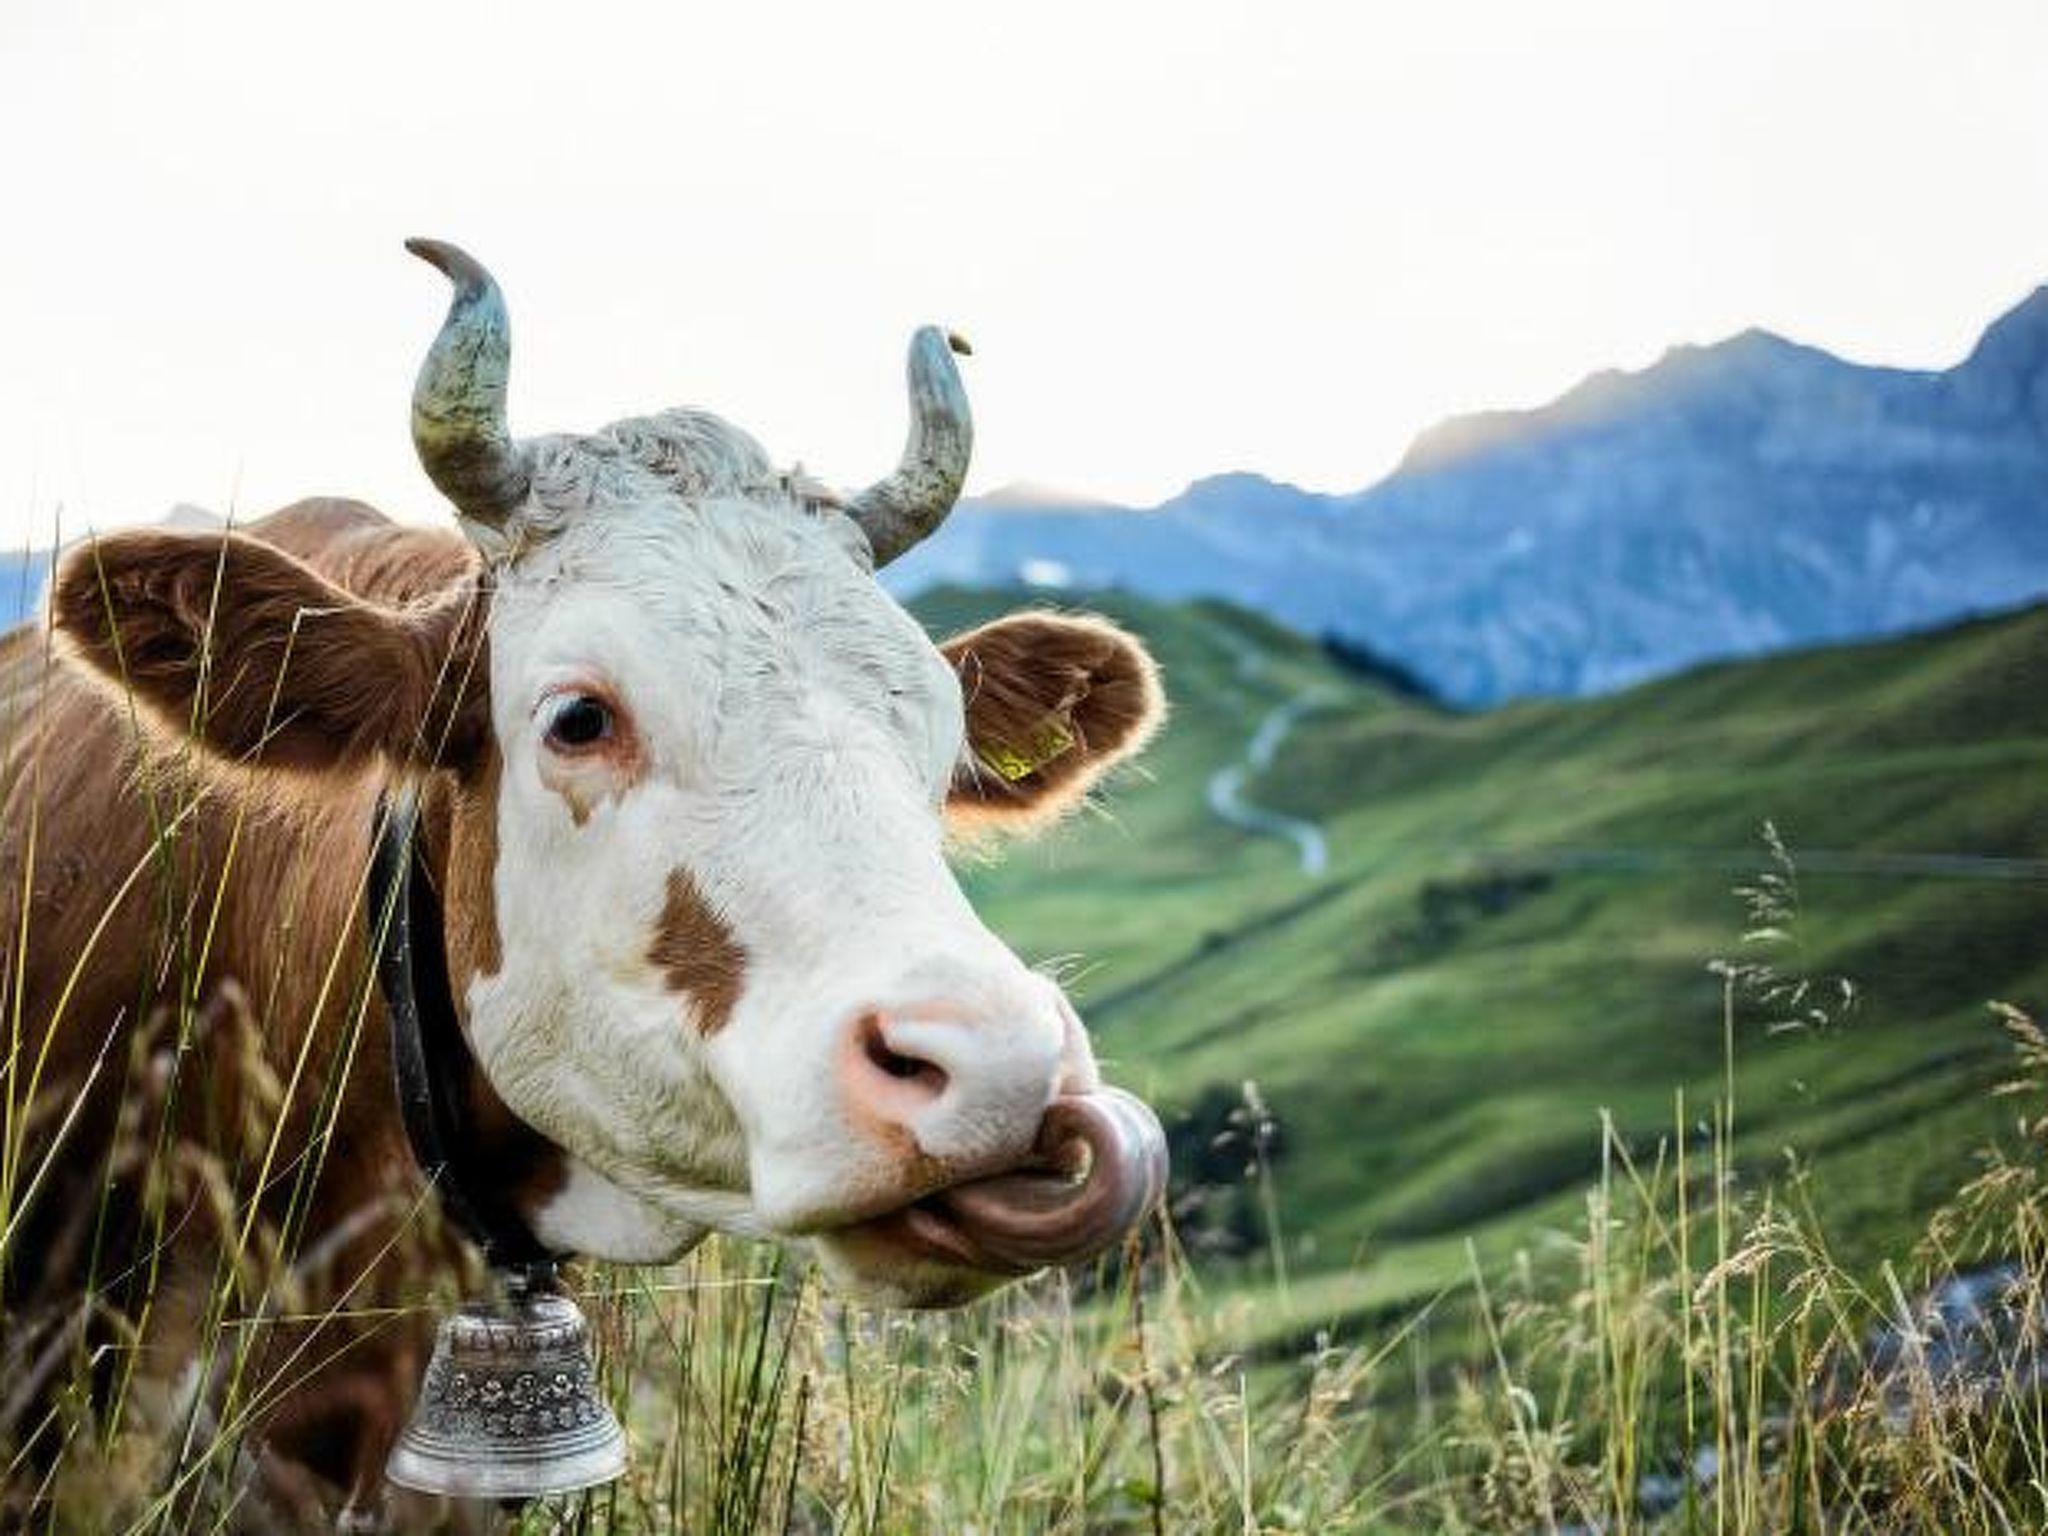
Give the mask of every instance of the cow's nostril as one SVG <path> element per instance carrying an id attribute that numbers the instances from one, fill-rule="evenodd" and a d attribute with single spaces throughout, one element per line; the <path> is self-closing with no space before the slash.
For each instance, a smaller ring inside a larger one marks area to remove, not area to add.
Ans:
<path id="1" fill-rule="evenodd" d="M 866 1060 L 882 1074 L 897 1081 L 915 1085 L 927 1095 L 936 1098 L 942 1093 L 948 1081 L 948 1073 L 935 1062 L 897 1050 L 888 1043 L 880 1017 L 870 1014 L 863 1020 L 862 1047 Z"/>

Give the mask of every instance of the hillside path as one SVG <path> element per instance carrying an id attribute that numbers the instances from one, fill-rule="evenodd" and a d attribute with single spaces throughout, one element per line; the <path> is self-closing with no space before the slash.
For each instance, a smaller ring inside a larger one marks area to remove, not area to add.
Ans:
<path id="1" fill-rule="evenodd" d="M 1269 770 L 1290 732 L 1304 716 L 1333 702 L 1331 695 L 1314 690 L 1301 693 L 1268 711 L 1255 729 L 1240 760 L 1215 771 L 1207 781 L 1206 799 L 1212 813 L 1227 824 L 1254 835 L 1272 836 L 1292 843 L 1297 850 L 1301 872 L 1312 879 L 1326 873 L 1328 862 L 1327 837 L 1316 823 L 1264 807 L 1244 798 L 1243 787 L 1252 775 Z M 1240 680 L 1257 683 L 1265 673 L 1265 653 L 1240 637 L 1219 631 L 1217 639 L 1233 653 Z"/>

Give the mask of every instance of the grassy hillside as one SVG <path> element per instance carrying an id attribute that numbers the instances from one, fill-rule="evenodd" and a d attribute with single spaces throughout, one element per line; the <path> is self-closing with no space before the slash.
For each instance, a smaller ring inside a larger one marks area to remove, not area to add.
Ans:
<path id="1" fill-rule="evenodd" d="M 1143 775 L 1117 786 L 1105 811 L 967 872 L 994 926 L 1069 976 L 1116 1076 L 1151 1093 L 1178 1127 L 1179 1231 L 1150 1230 L 1142 1262 L 1045 1275 L 976 1308 L 913 1319 L 834 1300 L 814 1268 L 739 1240 L 708 1241 L 675 1270 L 574 1265 L 568 1275 L 601 1340 L 600 1379 L 635 1442 L 627 1478 L 583 1502 L 534 1504 L 504 1523 L 520 1532 L 1286 1532 L 1959 1532 L 2048 1531 L 2048 1455 L 2031 1321 L 2048 1314 L 2048 1030 L 1983 1007 L 1997 996 L 2048 1014 L 2048 609 L 1915 640 L 1705 671 L 1609 699 L 1456 716 L 1414 699 L 1237 610 L 1099 601 L 1156 646 L 1180 709 Z M 253 1206 L 194 1331 L 190 1403 L 161 1413 L 149 1388 L 95 1395 L 157 1346 L 125 1328 L 87 1347 L 90 1311 L 61 1289 L 0 1320 L 0 1354 L 23 1381 L 0 1400 L 0 1527 L 86 1533 L 221 1530 L 231 1508 L 272 1529 L 246 1434 L 305 1379 L 306 1325 L 328 1306 L 383 1320 L 358 1287 L 330 1290 Z M 172 1076 L 167 1045 L 137 1064 L 109 1168 L 144 1170 L 174 1198 L 239 1213 L 237 1154 L 156 1127 Z M 2014 1268 L 1981 1281 L 1966 1352 L 1930 1325 L 1869 1344 L 1929 1281 L 1994 1255 Z M 1024 599 L 954 591 L 923 605 L 941 633 Z M 422 1285 L 398 1310 L 440 1311 L 447 1290 Z M 44 1383 L 62 1387 L 25 1431 L 22 1409 Z M 212 1027 L 255 1051 L 248 1013 Z M 228 1145 L 269 1138 L 259 1107 Z M 129 1186 L 110 1173 L 98 1211 L 117 1209 Z M 32 1236 L 12 1274 L 47 1263 Z M 309 1504 L 291 1529 L 336 1528 Z"/>
<path id="2" fill-rule="evenodd" d="M 975 896 L 993 925 L 1034 959 L 1080 958 L 1073 987 L 1114 1071 L 1205 1128 L 1251 1078 L 1281 1126 L 1272 1174 L 1293 1270 L 1346 1269 L 1344 1308 L 1384 1306 L 1425 1293 L 1462 1268 L 1465 1235 L 1498 1253 L 1574 1216 L 1598 1167 L 1602 1110 L 1644 1148 L 1673 1133 L 1677 1090 L 1708 1104 L 1723 1073 L 1723 980 L 1708 963 L 1723 956 L 1817 982 L 1795 1007 L 1751 984 L 1737 1001 L 1736 1056 L 1744 1167 L 1759 1176 L 1799 1157 L 1840 1247 L 1852 1260 L 1905 1241 L 2011 1113 L 1986 1094 L 2010 1060 L 1985 1003 L 2048 1004 L 2048 611 L 2036 610 L 1911 639 L 1711 668 L 1596 701 L 1528 703 L 1477 716 L 1444 712 L 1345 672 L 1310 643 L 1221 604 L 1161 605 L 1114 594 L 1084 601 L 1146 636 L 1165 667 L 1176 712 L 1147 769 L 1112 792 L 1104 812 L 969 872 Z M 1260 804 L 1320 823 L 1330 842 L 1328 873 L 1306 877 L 1289 844 L 1226 827 L 1207 807 L 1204 786 L 1280 703 L 1306 696 L 1314 704 L 1245 793 Z M 1780 829 L 1798 870 L 1784 938 L 1742 943 L 1753 922 L 1736 890 L 1773 866 L 1759 833 L 1767 819 Z M 938 591 L 917 606 L 936 634 L 1034 600 L 1027 594 Z"/>

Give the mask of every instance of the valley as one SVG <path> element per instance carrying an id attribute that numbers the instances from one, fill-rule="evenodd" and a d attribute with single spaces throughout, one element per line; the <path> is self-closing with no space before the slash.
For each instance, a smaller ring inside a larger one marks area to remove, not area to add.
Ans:
<path id="1" fill-rule="evenodd" d="M 1736 1074 L 1747 1170 L 1777 1174 L 1794 1155 L 1852 1261 L 1904 1240 L 2011 1118 L 1989 1091 L 2010 1065 L 1989 1001 L 2048 1007 L 2048 610 L 2035 610 L 1912 638 L 1717 665 L 1605 697 L 1459 714 L 1388 690 L 1262 618 L 1212 601 L 1167 605 L 1120 594 L 1085 601 L 1145 635 L 1163 662 L 1176 715 L 1142 768 L 1052 838 L 971 863 L 966 877 L 992 927 L 1068 975 L 1110 1070 L 1191 1123 L 1218 1120 L 1251 1082 L 1278 1125 L 1270 1168 L 1294 1306 L 1268 1308 L 1272 1328 L 1415 1303 L 1463 1272 L 1465 1240 L 1502 1257 L 1572 1219 L 1599 1164 L 1602 1114 L 1637 1148 L 1695 1133 L 1676 1108 L 1710 1103 L 1724 1069 L 1721 958 L 1808 980 L 1811 1012 L 1786 1018 L 1763 996 L 1736 998 Z M 1220 1189 L 1188 1225 L 1255 1285 L 1266 1261 L 1241 1195 Z M 1223 772 L 1248 804 L 1316 828 L 1327 838 L 1327 869 L 1307 880 L 1299 842 L 1213 815 L 1210 790 Z M 1774 867 L 1763 825 L 1777 826 L 1792 856 L 1795 907 L 1763 942 L 1738 890 Z M 1033 597 L 943 588 L 917 605 L 936 634 Z"/>

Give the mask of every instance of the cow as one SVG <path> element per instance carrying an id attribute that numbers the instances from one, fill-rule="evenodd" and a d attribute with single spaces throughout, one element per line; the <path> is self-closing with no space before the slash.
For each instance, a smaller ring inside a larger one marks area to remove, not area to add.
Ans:
<path id="1" fill-rule="evenodd" d="M 1163 713 L 1157 670 L 1139 641 L 1100 617 L 1024 611 L 934 645 L 874 574 L 937 528 L 961 492 L 973 436 L 952 335 L 927 326 L 910 345 L 911 433 L 896 471 L 851 496 L 775 466 L 750 436 L 708 412 L 677 408 L 584 434 L 515 438 L 508 429 L 509 314 L 492 275 L 452 244 L 411 241 L 454 292 L 412 394 L 412 435 L 423 469 L 457 514 L 454 529 L 397 524 L 356 501 L 307 500 L 239 528 L 114 531 L 71 548 L 53 570 L 43 619 L 0 640 L 0 698 L 6 701 L 4 875 L 10 1045 L 4 1265 L 14 1369 L 31 1374 L 98 1314 L 25 1322 L 24 1297 L 75 1284 L 129 1320 L 118 1358 L 133 1400 L 191 1424 L 226 1367 L 189 1358 L 208 1317 L 254 1310 L 253 1248 L 289 1283 L 371 1316 L 474 1259 L 430 1208 L 395 1099 L 366 870 L 393 793 L 411 796 L 469 1068 L 458 1085 L 467 1166 L 489 1170 L 485 1194 L 550 1252 L 632 1264 L 668 1263 L 712 1231 L 803 1243 L 843 1294 L 905 1308 L 957 1306 L 1029 1271 L 1102 1253 L 1132 1230 L 1163 1176 L 1157 1120 L 1101 1080 L 1083 1024 L 1058 985 L 988 932 L 950 870 L 953 842 L 1049 824 L 1146 743 Z M 270 1347 L 300 1385 L 250 1413 L 251 1500 L 350 1529 L 378 1529 L 384 1460 L 408 1409 L 427 1343 L 411 1313 L 329 1349 L 278 1323 Z M 48 1459 L 53 1417 L 0 1423 L 0 1453 Z M 119 1150 L 137 1143 L 198 1148 L 182 1184 Z"/>

